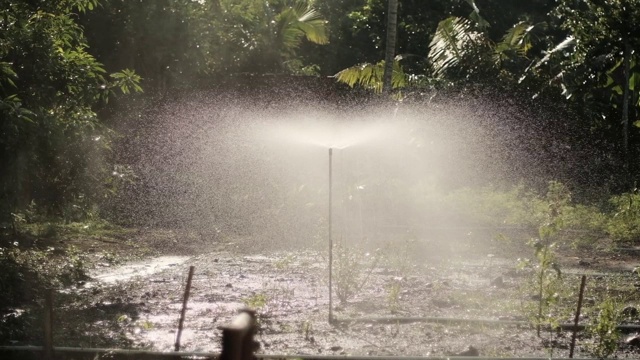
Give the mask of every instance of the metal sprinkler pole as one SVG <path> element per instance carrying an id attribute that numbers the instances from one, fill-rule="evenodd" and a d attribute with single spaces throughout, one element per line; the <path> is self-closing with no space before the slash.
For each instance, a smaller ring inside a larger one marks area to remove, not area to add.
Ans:
<path id="1" fill-rule="evenodd" d="M 331 325 L 333 323 L 332 306 L 332 265 L 333 259 L 332 252 L 333 247 L 332 236 L 332 157 L 333 149 L 329 147 L 329 182 L 328 221 L 328 229 L 329 251 L 329 307 L 328 320 Z"/>

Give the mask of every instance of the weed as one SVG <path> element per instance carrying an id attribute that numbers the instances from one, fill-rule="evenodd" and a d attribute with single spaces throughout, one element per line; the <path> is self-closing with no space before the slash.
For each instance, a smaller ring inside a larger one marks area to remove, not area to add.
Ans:
<path id="1" fill-rule="evenodd" d="M 401 277 L 406 277 L 410 275 L 415 266 L 412 260 L 412 256 L 419 252 L 417 248 L 417 242 L 414 237 L 409 237 L 403 241 L 399 239 L 390 243 L 386 244 L 382 253 L 386 255 L 380 260 L 383 260 L 385 265 L 392 269 L 396 270 Z"/>
<path id="2" fill-rule="evenodd" d="M 614 240 L 623 241 L 629 241 L 640 238 L 640 194 L 636 189 L 634 192 L 622 194 L 611 198 L 610 202 L 614 209 L 615 213 L 611 217 L 607 224 L 607 232 Z"/>
<path id="3" fill-rule="evenodd" d="M 312 323 L 308 320 L 306 320 L 302 323 L 301 327 L 301 331 L 304 337 L 304 339 L 308 341 L 312 339 L 312 335 L 311 335 L 313 331 Z"/>
<path id="4" fill-rule="evenodd" d="M 79 282 L 87 280 L 88 278 L 86 266 L 86 257 L 76 246 L 71 246 L 67 249 L 66 260 L 61 268 L 62 271 L 59 278 L 65 286 L 67 286 Z"/>
<path id="5" fill-rule="evenodd" d="M 143 330 L 148 331 L 153 329 L 154 328 L 154 324 L 151 322 L 147 320 L 142 321 L 138 322 L 138 326 Z"/>
<path id="6" fill-rule="evenodd" d="M 102 260 L 111 265 L 115 265 L 121 263 L 122 259 L 115 252 L 111 251 L 104 251 L 101 256 Z"/>
<path id="7" fill-rule="evenodd" d="M 50 247 L 44 250 L 25 250 L 18 248 L 19 243 L 15 242 L 9 247 L 0 247 L 0 291 L 3 295 L 0 299 L 0 309 L 19 305 L 31 302 L 42 297 L 42 291 L 47 288 L 58 288 L 71 285 L 87 279 L 85 256 L 79 252 L 77 248 L 71 247 L 64 258 L 54 257 L 54 248 Z"/>
<path id="8" fill-rule="evenodd" d="M 131 319 L 128 315 L 124 314 L 123 314 L 119 316 L 118 316 L 116 320 L 117 323 L 122 324 L 126 324 L 130 322 L 131 320 Z"/>
<path id="9" fill-rule="evenodd" d="M 287 254 L 284 258 L 277 260 L 274 264 L 275 268 L 279 270 L 284 270 L 288 268 L 295 260 L 296 259 L 295 255 L 291 254 Z"/>
<path id="10" fill-rule="evenodd" d="M 12 229 L 13 235 L 17 235 L 22 231 L 23 225 L 27 223 L 26 217 L 24 214 L 20 213 L 11 213 L 12 223 Z"/>
<path id="11" fill-rule="evenodd" d="M 256 293 L 251 296 L 243 300 L 243 303 L 248 307 L 254 310 L 258 310 L 261 309 L 266 306 L 268 299 L 266 294 L 262 293 Z"/>
<path id="12" fill-rule="evenodd" d="M 620 319 L 619 304 L 614 298 L 609 297 L 597 306 L 597 312 L 592 322 L 587 328 L 587 333 L 593 338 L 593 342 L 587 347 L 592 355 L 598 358 L 606 358 L 613 354 L 617 351 L 620 334 L 617 328 Z"/>
<path id="13" fill-rule="evenodd" d="M 400 296 L 402 288 L 400 281 L 394 279 L 391 284 L 387 288 L 388 291 L 387 296 L 387 301 L 389 309 L 391 313 L 398 313 L 400 306 Z"/>
<path id="14" fill-rule="evenodd" d="M 349 248 L 345 246 L 337 245 L 333 248 L 335 256 L 334 263 L 335 293 L 343 304 L 356 295 L 357 295 L 367 283 L 371 273 L 379 261 L 379 256 Z"/>

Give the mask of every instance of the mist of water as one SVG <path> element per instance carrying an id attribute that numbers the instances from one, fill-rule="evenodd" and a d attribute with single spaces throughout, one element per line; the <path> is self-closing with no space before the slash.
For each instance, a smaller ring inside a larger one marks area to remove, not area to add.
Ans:
<path id="1" fill-rule="evenodd" d="M 384 239 L 422 238 L 436 235 L 430 230 L 461 227 L 455 214 L 443 212 L 438 202 L 442 195 L 459 187 L 517 182 L 523 175 L 536 173 L 534 165 L 522 161 L 522 132 L 505 131 L 502 121 L 504 116 L 489 106 L 487 111 L 478 111 L 478 106 L 442 104 L 435 106 L 403 106 L 400 110 L 371 107 L 353 110 L 297 104 L 273 106 L 249 105 L 241 100 L 200 93 L 172 100 L 144 113 L 144 120 L 136 135 L 131 134 L 122 161 L 133 165 L 139 180 L 124 192 L 125 203 L 118 210 L 129 219 L 152 226 L 183 227 L 200 233 L 203 241 L 212 241 L 228 234 L 250 237 L 260 244 L 302 245 L 325 244 L 328 208 L 328 149 L 333 148 L 334 238 L 352 241 L 374 242 Z M 438 236 L 460 236 L 456 231 Z"/>

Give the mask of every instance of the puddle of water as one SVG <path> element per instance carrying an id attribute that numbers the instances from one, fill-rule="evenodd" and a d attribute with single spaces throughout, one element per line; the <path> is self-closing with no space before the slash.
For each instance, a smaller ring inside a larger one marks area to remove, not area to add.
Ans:
<path id="1" fill-rule="evenodd" d="M 184 256 L 162 256 L 152 259 L 128 264 L 111 269 L 105 272 L 101 272 L 92 276 L 96 281 L 104 283 L 114 283 L 131 279 L 135 277 L 152 275 L 163 271 L 169 268 L 183 264 L 191 258 Z"/>

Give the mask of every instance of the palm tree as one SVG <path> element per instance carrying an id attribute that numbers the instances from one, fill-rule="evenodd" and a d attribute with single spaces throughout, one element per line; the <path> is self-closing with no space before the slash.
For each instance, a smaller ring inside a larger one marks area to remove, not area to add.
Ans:
<path id="1" fill-rule="evenodd" d="M 210 31 L 215 34 L 213 42 L 207 52 L 207 56 L 213 57 L 214 68 L 243 72 L 282 72 L 302 65 L 296 53 L 304 40 L 319 44 L 328 44 L 327 22 L 315 8 L 313 0 L 219 0 L 212 12 L 216 17 Z"/>
<path id="2" fill-rule="evenodd" d="M 405 87 L 406 83 L 406 77 L 399 63 L 400 58 L 396 57 L 395 53 L 396 49 L 397 25 L 398 0 L 388 0 L 387 33 L 385 51 L 385 60 L 375 63 L 363 63 L 344 69 L 335 75 L 338 81 L 353 87 L 357 85 L 370 89 L 377 93 L 389 93 L 392 89 Z"/>
<path id="3" fill-rule="evenodd" d="M 274 6 L 278 12 L 274 15 L 271 10 L 269 2 L 265 2 L 266 25 L 267 35 L 263 39 L 263 50 L 267 58 L 275 62 L 274 66 L 280 70 L 286 70 L 288 62 L 296 61 L 296 51 L 305 39 L 313 43 L 323 45 L 328 43 L 327 22 L 313 6 L 313 2 L 308 0 L 289 0 L 279 4 L 283 6 Z"/>
<path id="4" fill-rule="evenodd" d="M 397 31 L 397 22 L 398 0 L 388 0 L 387 34 L 386 38 L 384 71 L 382 89 L 382 93 L 389 93 L 392 87 L 392 82 L 393 64 L 395 56 Z"/>
<path id="5" fill-rule="evenodd" d="M 301 45 L 303 37 L 311 42 L 322 45 L 328 43 L 327 27 L 326 26 L 327 22 L 312 5 L 312 1 L 298 0 L 296 1 L 286 1 L 283 9 L 275 17 L 270 23 L 272 33 L 274 42 L 272 45 L 277 49 L 284 60 L 294 57 L 296 49 Z"/>

